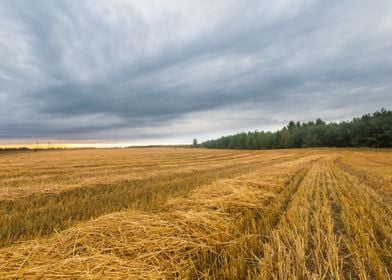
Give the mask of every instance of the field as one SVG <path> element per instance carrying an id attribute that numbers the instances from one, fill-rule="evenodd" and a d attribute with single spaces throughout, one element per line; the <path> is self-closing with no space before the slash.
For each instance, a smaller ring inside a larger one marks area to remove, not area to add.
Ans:
<path id="1" fill-rule="evenodd" d="M 142 149 L 68 150 L 63 151 L 9 152 L 0 153 L 0 279 L 7 279 L 78 279 L 352 279 L 392 279 L 392 150 L 338 149 L 300 149 L 256 151 L 156 148 Z"/>

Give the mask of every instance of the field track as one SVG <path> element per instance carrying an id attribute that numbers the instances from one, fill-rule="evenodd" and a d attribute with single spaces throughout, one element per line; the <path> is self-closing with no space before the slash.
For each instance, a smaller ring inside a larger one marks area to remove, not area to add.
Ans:
<path id="1" fill-rule="evenodd" d="M 35 279 L 61 278 L 102 279 L 373 279 L 392 279 L 392 150 L 320 149 L 245 151 L 190 149 L 150 149 L 79 150 L 0 153 L 0 279 L 22 278 Z"/>

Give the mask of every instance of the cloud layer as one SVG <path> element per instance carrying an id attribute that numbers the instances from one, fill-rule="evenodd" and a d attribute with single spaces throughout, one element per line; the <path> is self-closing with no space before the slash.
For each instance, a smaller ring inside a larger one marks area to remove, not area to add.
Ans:
<path id="1" fill-rule="evenodd" d="M 284 1 L 220 1 L 177 0 L 125 1 L 34 0 L 28 1 L 0 1 L 0 138 L 2 142 L 43 139 L 56 140 L 145 143 L 172 142 L 190 142 L 193 137 L 203 139 L 237 131 L 252 129 L 276 129 L 291 120 L 306 120 L 322 117 L 327 120 L 345 119 L 392 105 L 392 2 L 388 0 L 378 1 L 314 1 L 310 0 Z"/>

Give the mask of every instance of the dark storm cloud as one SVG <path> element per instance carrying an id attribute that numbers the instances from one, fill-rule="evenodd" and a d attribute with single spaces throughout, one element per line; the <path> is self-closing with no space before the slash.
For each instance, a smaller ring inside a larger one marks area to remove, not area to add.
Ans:
<path id="1" fill-rule="evenodd" d="M 391 81 L 392 65 L 392 5 L 389 1 L 341 1 L 185 1 L 4 1 L 0 3 L 0 136 L 2 140 L 43 138 L 76 140 L 91 139 L 106 141 L 159 138 L 185 139 L 191 135 L 212 136 L 243 129 L 279 127 L 291 119 L 304 120 L 320 117 L 330 120 L 344 119 L 392 105 Z"/>

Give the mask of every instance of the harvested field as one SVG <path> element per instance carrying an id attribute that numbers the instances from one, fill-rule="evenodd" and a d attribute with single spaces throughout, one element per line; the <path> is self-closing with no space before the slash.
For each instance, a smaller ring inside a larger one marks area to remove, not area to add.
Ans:
<path id="1" fill-rule="evenodd" d="M 146 149 L 80 150 L 1 153 L 0 159 L 0 278 L 5 279 L 101 279 L 105 278 L 114 279 L 392 279 L 392 150 L 336 149 L 314 149 L 251 151 L 151 148 Z"/>

